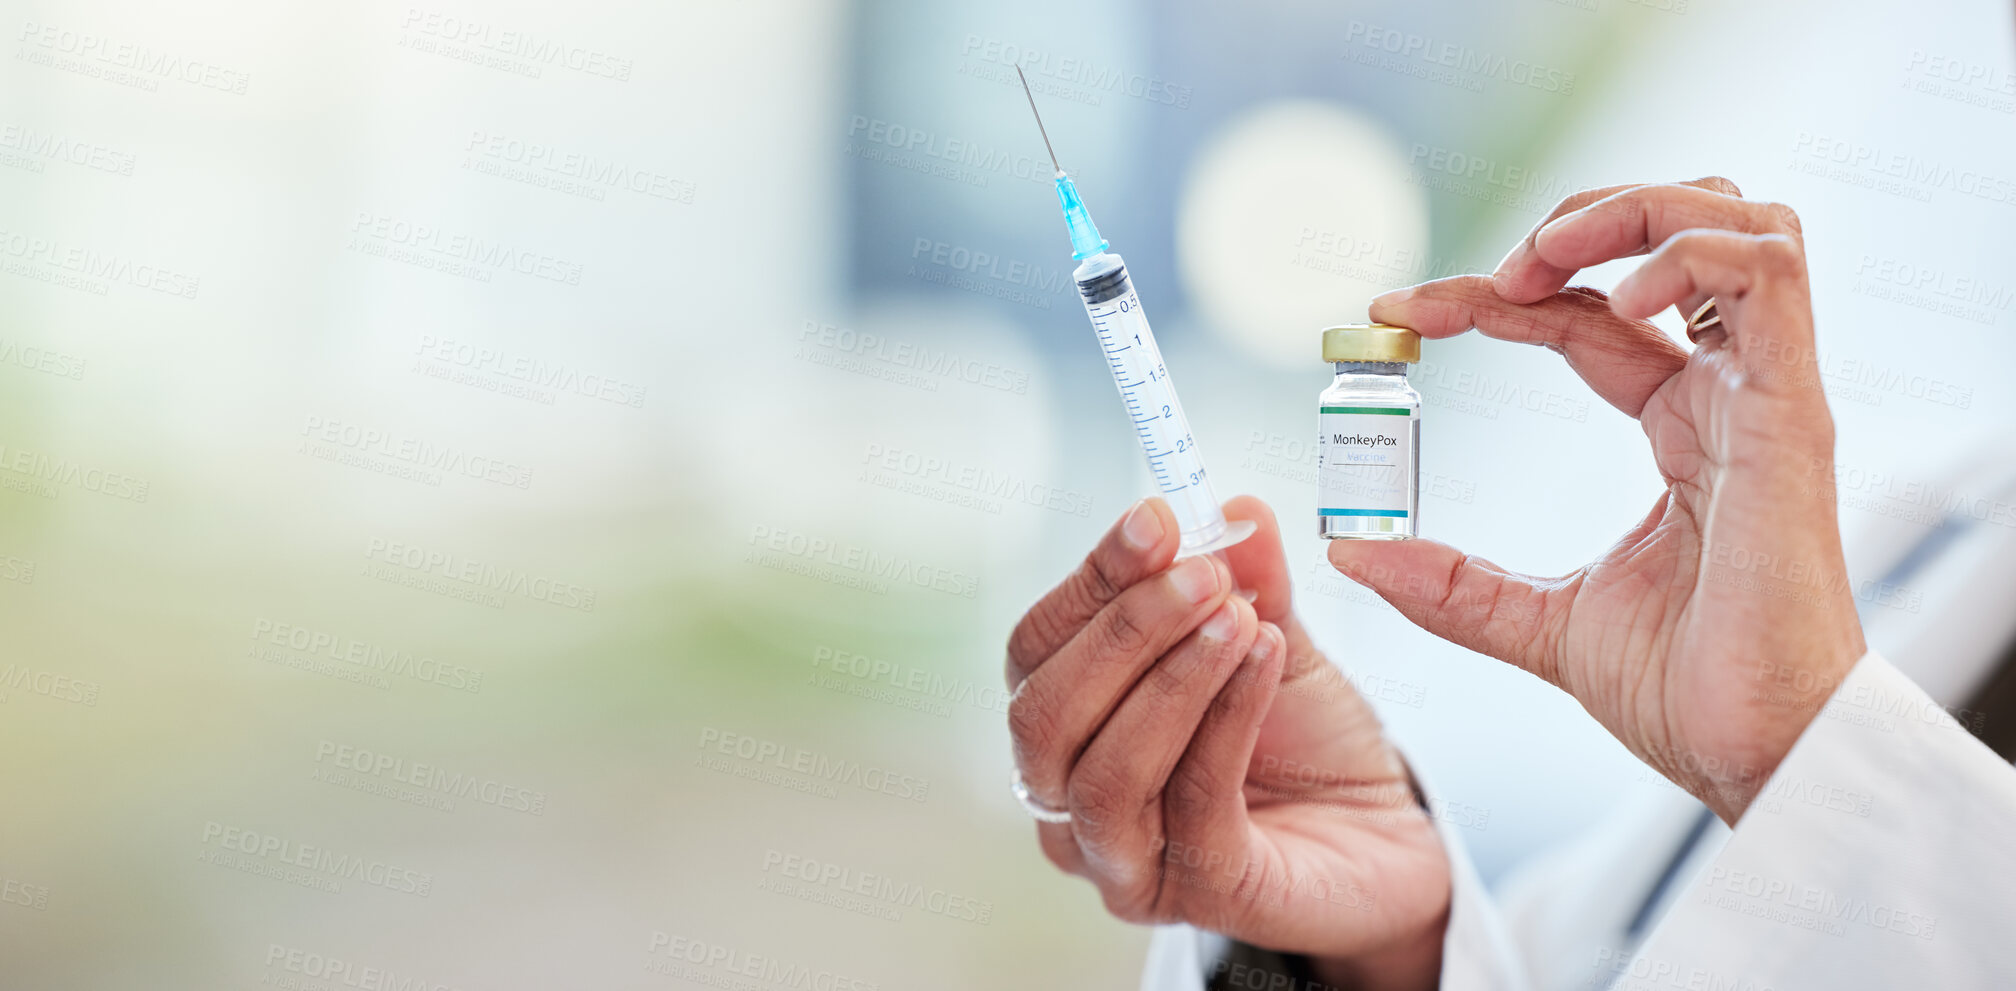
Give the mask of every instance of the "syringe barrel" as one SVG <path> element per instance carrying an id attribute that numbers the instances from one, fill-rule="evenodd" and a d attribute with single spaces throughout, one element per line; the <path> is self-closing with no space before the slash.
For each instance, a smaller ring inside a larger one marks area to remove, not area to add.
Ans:
<path id="1" fill-rule="evenodd" d="M 1074 277 L 1121 397 L 1159 489 L 1177 519 L 1181 533 L 1182 554 L 1217 545 L 1227 534 L 1227 525 L 1152 332 L 1119 254 L 1103 251 L 1088 258 L 1074 271 Z"/>

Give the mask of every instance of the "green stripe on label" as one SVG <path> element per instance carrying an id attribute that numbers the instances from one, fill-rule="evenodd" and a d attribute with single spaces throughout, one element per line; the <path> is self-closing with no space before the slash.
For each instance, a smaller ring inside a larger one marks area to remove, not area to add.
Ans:
<path id="1" fill-rule="evenodd" d="M 1332 517 L 1377 517 L 1406 518 L 1410 513 L 1404 510 L 1348 509 L 1318 508 L 1319 516 Z"/>
<path id="2" fill-rule="evenodd" d="M 1320 408 L 1320 412 L 1327 414 L 1331 413 L 1369 415 L 1389 415 L 1410 416 L 1413 411 L 1408 408 L 1382 407 L 1337 407 L 1325 406 Z"/>

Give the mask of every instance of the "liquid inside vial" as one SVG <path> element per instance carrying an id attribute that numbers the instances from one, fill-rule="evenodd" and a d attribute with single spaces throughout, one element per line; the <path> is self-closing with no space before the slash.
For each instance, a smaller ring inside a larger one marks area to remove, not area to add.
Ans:
<path id="1" fill-rule="evenodd" d="M 1337 362 L 1337 380 L 1320 397 L 1317 475 L 1319 535 L 1326 538 L 1405 539 L 1417 534 L 1418 506 L 1420 396 L 1406 382 L 1404 362 Z"/>

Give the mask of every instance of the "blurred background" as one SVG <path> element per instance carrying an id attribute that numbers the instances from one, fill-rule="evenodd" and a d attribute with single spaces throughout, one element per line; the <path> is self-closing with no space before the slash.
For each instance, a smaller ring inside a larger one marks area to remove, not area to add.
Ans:
<path id="1" fill-rule="evenodd" d="M 1486 270 L 1564 195 L 1591 186 L 1720 174 L 1804 217 L 1849 537 L 1937 524 L 1922 494 L 1944 465 L 2011 420 L 2016 93 L 2008 6 L 1688 0 L 950 4 L 903 1 L 682 4 L 85 2 L 0 5 L 0 768 L 0 985 L 25 988 L 1132 987 L 1147 933 L 1109 919 L 1092 887 L 1051 870 L 1009 793 L 1002 650 L 1010 626 L 1150 484 L 1077 300 L 1045 154 L 1013 70 L 1024 67 L 1062 162 L 1131 269 L 1222 495 L 1258 493 L 1284 518 L 1301 614 L 1432 781 L 1488 881 L 1657 781 L 1567 699 L 1522 674 L 1424 635 L 1324 565 L 1313 529 L 1312 399 L 1328 382 L 1316 331 L 1362 318 L 1372 294 L 1439 275 Z M 1659 491 L 1640 433 L 1544 351 L 1465 337 L 1425 349 L 1422 531 L 1530 573 L 1569 571 L 1636 522 Z M 1908 589 L 1864 598 L 1874 624 L 1921 601 Z"/>

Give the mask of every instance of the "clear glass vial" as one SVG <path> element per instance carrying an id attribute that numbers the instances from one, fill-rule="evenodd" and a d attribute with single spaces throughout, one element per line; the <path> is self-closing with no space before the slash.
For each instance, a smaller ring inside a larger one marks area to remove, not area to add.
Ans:
<path id="1" fill-rule="evenodd" d="M 1414 331 L 1385 325 L 1361 324 L 1326 328 L 1322 340 L 1323 359 L 1335 366 L 1334 382 L 1319 397 L 1317 504 L 1320 536 L 1325 538 L 1404 539 L 1416 536 L 1418 519 L 1420 394 L 1407 381 L 1407 365 L 1420 361 L 1420 338 Z"/>

